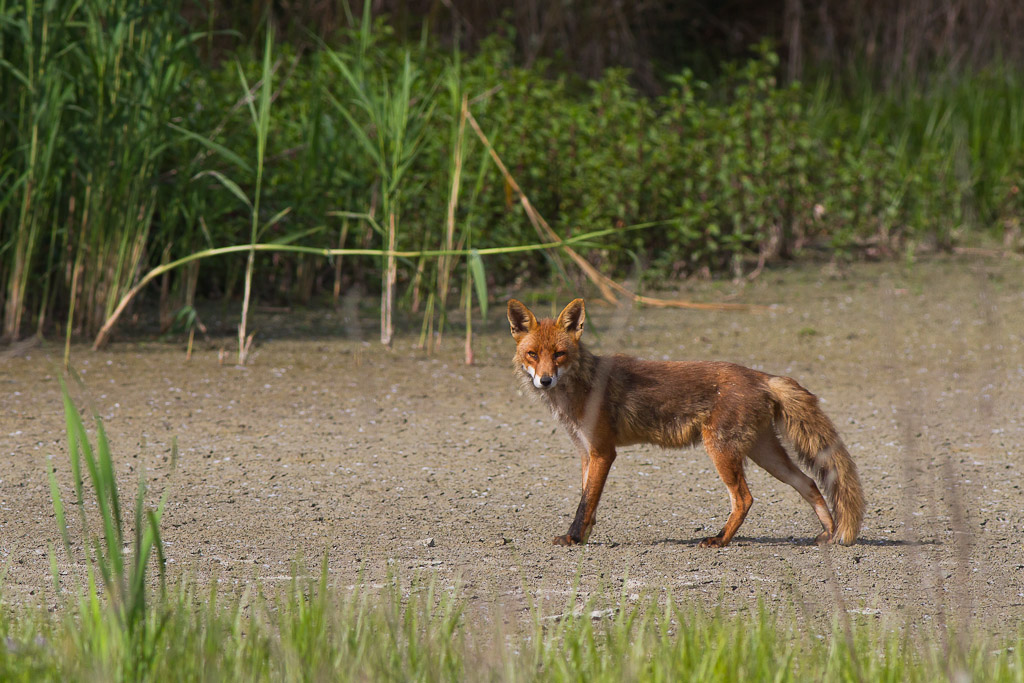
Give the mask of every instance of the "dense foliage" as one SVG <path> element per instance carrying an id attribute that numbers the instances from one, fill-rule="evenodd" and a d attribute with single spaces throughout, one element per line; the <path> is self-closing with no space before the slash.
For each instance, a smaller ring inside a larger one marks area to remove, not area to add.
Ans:
<path id="1" fill-rule="evenodd" d="M 424 40 L 407 44 L 394 36 L 385 18 L 347 30 L 311 49 L 282 44 L 273 47 L 269 109 L 262 119 L 255 108 L 265 70 L 262 50 L 243 48 L 215 63 L 197 58 L 206 35 L 190 32 L 173 3 L 86 1 L 0 5 L 0 283 L 4 337 L 18 338 L 35 329 L 94 335 L 128 290 L 150 268 L 202 250 L 252 242 L 379 249 L 419 250 L 449 247 L 499 247 L 541 242 L 509 186 L 474 134 L 459 123 L 462 97 L 526 195 L 562 236 L 606 228 L 621 228 L 581 251 L 611 276 L 633 272 L 637 263 L 658 287 L 697 273 L 743 274 L 761 263 L 822 247 L 838 258 L 862 253 L 899 255 L 922 246 L 943 248 L 984 235 L 1017 239 L 1024 210 L 1024 78 L 1009 67 L 902 89 L 879 90 L 870 79 L 779 84 L 777 55 L 762 45 L 749 60 L 724 66 L 710 83 L 686 71 L 665 77 L 662 95 L 646 96 L 635 90 L 628 71 L 612 68 L 588 83 L 543 60 L 519 64 L 510 38 L 494 33 L 467 56 Z M 386 263 L 381 258 L 347 257 L 341 264 L 317 256 L 278 253 L 255 258 L 255 296 L 292 303 L 355 286 L 377 292 Z M 162 324 L 198 297 L 237 297 L 245 276 L 245 260 L 237 255 L 192 262 L 164 276 L 159 292 Z M 488 256 L 485 275 L 491 288 L 541 281 L 559 270 L 556 252 Z M 464 279 L 442 277 L 443 260 L 415 257 L 397 263 L 399 301 L 415 308 L 443 282 L 457 286 Z M 461 181 L 452 227 L 446 224 L 456 169 Z M 625 229 L 650 220 L 663 223 L 645 231 Z"/>

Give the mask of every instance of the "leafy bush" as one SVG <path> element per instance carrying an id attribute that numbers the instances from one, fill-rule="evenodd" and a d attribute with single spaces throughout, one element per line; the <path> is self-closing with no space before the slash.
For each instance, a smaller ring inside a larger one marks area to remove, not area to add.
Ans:
<path id="1" fill-rule="evenodd" d="M 316 247 L 387 248 L 389 213 L 395 215 L 395 249 L 413 251 L 450 246 L 492 247 L 543 243 L 481 143 L 460 122 L 463 97 L 533 206 L 564 236 L 608 228 L 618 230 L 582 251 L 611 276 L 630 273 L 638 262 L 656 285 L 698 273 L 739 274 L 772 259 L 793 257 L 812 244 L 840 258 L 862 253 L 890 256 L 921 243 L 944 249 L 977 235 L 1020 232 L 1020 168 L 1024 162 L 1024 79 L 1010 68 L 903 90 L 879 90 L 869 80 L 779 85 L 778 58 L 763 44 L 743 63 L 725 65 L 711 83 L 684 72 L 665 76 L 666 92 L 654 98 L 636 92 L 626 71 L 613 68 L 591 83 L 561 73 L 550 63 L 518 64 L 509 38 L 492 34 L 472 56 L 444 50 L 427 39 L 411 45 L 399 41 L 383 18 L 343 31 L 331 44 L 300 52 L 286 44 L 274 50 L 272 105 L 263 164 L 240 166 L 231 159 L 254 159 L 249 105 L 239 81 L 259 93 L 263 57 L 245 46 L 215 67 L 198 62 L 189 37 L 168 39 L 178 26 L 174 8 L 157 11 L 144 0 L 119 0 L 116 22 L 92 2 L 68 6 L 37 1 L 2 9 L 0 44 L 17 46 L 0 68 L 3 90 L 0 135 L 0 287 L 6 336 L 19 336 L 32 316 L 40 329 L 77 305 L 76 329 L 93 334 L 122 293 L 149 268 L 210 248 L 250 243 L 252 218 L 210 171 L 224 174 L 250 197 L 262 171 L 258 240 Z M 347 258 L 342 266 L 313 255 L 279 254 L 255 259 L 258 298 L 303 303 L 319 292 L 381 288 L 388 261 Z M 165 276 L 160 321 L 169 326 L 174 311 L 199 296 L 236 296 L 245 266 L 238 257 L 220 257 Z M 437 283 L 469 282 L 465 259 L 449 279 L 449 261 L 423 258 L 396 261 L 399 301 L 414 309 L 428 296 L 446 300 Z M 487 256 L 486 273 L 491 286 L 512 286 L 562 273 L 556 252 Z M 384 163 L 403 139 L 382 128 L 384 102 L 403 103 L 414 138 L 404 139 L 400 183 Z M 453 227 L 446 223 L 457 168 L 461 177 Z M 411 67 L 408 99 L 397 98 L 407 56 Z M 133 65 L 119 80 L 96 65 Z M 627 228 L 652 220 L 663 224 L 643 231 Z M 41 23 L 59 28 L 47 40 Z"/>

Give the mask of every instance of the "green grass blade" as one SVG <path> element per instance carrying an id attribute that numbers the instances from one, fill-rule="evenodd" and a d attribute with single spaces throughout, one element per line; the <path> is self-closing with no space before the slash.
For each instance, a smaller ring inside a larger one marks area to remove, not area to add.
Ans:
<path id="1" fill-rule="evenodd" d="M 472 277 L 477 299 L 481 309 L 481 317 L 486 320 L 488 307 L 488 300 L 486 280 L 484 269 L 483 261 L 478 251 L 473 249 L 468 258 L 468 263 L 473 275 Z"/>
<path id="2" fill-rule="evenodd" d="M 58 527 L 69 560 L 72 556 L 70 538 L 65 515 L 65 511 L 62 499 L 56 479 L 54 467 L 50 466 L 47 471 L 50 489 L 51 499 Z"/>
<path id="3" fill-rule="evenodd" d="M 162 509 L 165 501 L 161 501 L 161 510 L 156 513 L 152 511 L 147 511 L 148 528 L 152 535 L 151 547 L 157 552 L 158 567 L 161 581 L 161 586 L 164 586 L 166 581 L 166 559 L 160 531 L 160 521 L 162 517 Z"/>
<path id="4" fill-rule="evenodd" d="M 136 526 L 135 531 L 135 553 L 132 559 L 129 580 L 127 610 L 137 619 L 141 619 L 145 612 L 146 606 L 146 586 L 145 582 L 149 559 L 153 543 L 153 534 L 148 517 L 144 513 L 145 484 L 140 476 L 135 509 Z"/>
<path id="5" fill-rule="evenodd" d="M 273 72 L 272 65 L 273 39 L 273 31 L 268 27 L 265 33 L 265 42 L 262 69 L 262 84 L 259 95 L 259 108 L 257 124 L 258 142 L 257 174 L 262 174 L 266 143 L 270 128 L 270 105 L 271 101 Z"/>
<path id="6" fill-rule="evenodd" d="M 236 58 L 235 64 L 238 76 L 243 88 L 246 93 L 250 93 L 251 89 L 241 64 Z M 245 103 L 250 114 L 253 125 L 258 127 L 258 114 L 251 95 L 245 98 Z"/>
<path id="7" fill-rule="evenodd" d="M 280 245 L 284 245 L 291 244 L 298 241 L 303 240 L 313 235 L 320 234 L 326 230 L 326 226 L 320 225 L 303 230 L 299 230 L 282 236 L 269 243 Z"/>
<path id="8" fill-rule="evenodd" d="M 379 149 L 372 141 L 361 123 L 357 121 L 347 107 L 332 93 L 328 92 L 327 96 L 337 110 L 343 117 L 349 125 L 352 133 L 355 137 L 358 143 L 378 167 L 382 167 L 384 162 Z M 347 68 L 339 59 L 337 62 L 339 70 L 342 70 L 343 74 L 347 74 Z"/>
<path id="9" fill-rule="evenodd" d="M 380 224 L 375 219 L 372 215 L 364 212 L 340 211 L 330 211 L 326 214 L 329 216 L 358 219 L 367 223 L 374 231 L 383 236 L 387 233 Z"/>
<path id="10" fill-rule="evenodd" d="M 65 412 L 66 435 L 68 440 L 68 450 L 72 471 L 73 483 L 76 495 L 75 503 L 78 507 L 82 516 L 83 528 L 85 523 L 83 500 L 83 482 L 81 474 L 81 464 L 79 442 L 79 435 L 82 430 L 80 418 L 77 409 L 72 402 L 63 377 L 61 377 L 60 382 Z"/>
<path id="11" fill-rule="evenodd" d="M 264 223 L 259 232 L 261 234 L 278 223 L 287 215 L 292 211 L 292 207 L 287 207 L 278 212 Z M 322 227 L 316 227 L 304 232 L 306 232 L 306 234 L 320 230 Z M 278 240 L 275 240 L 274 243 L 283 243 Z"/>
<path id="12" fill-rule="evenodd" d="M 145 508 L 144 504 L 146 487 L 141 472 L 138 481 L 134 510 L 134 536 L 133 543 L 134 555 L 131 559 L 130 572 L 131 594 L 134 598 L 137 593 L 135 584 L 140 573 L 144 574 L 145 569 L 143 524 Z"/>
<path id="13" fill-rule="evenodd" d="M 193 180 L 208 175 L 213 177 L 217 180 L 243 203 L 250 212 L 254 210 L 253 203 L 235 182 L 220 172 L 215 170 L 206 170 L 194 175 Z"/>
<path id="14" fill-rule="evenodd" d="M 243 158 L 223 145 L 218 143 L 213 140 L 186 129 L 168 121 L 167 126 L 174 130 L 206 147 L 234 165 L 247 174 L 251 174 L 253 171 L 252 166 Z"/>
<path id="15" fill-rule="evenodd" d="M 117 548 L 120 549 L 123 543 L 123 534 L 120 503 L 116 479 L 114 475 L 112 459 L 109 443 L 101 417 L 97 413 L 94 417 L 97 433 L 97 445 L 96 449 L 99 468 L 99 472 L 103 479 L 103 487 L 109 496 L 112 519 L 116 533 Z"/>
<path id="16" fill-rule="evenodd" d="M 116 488 L 116 481 L 113 476 L 109 448 L 99 415 L 95 419 L 97 427 L 97 441 L 95 461 L 89 468 L 99 505 L 106 549 L 106 562 L 109 566 L 113 577 L 120 581 L 124 577 L 123 539 L 118 496 Z M 92 459 L 91 452 L 87 457 L 87 465 Z"/>

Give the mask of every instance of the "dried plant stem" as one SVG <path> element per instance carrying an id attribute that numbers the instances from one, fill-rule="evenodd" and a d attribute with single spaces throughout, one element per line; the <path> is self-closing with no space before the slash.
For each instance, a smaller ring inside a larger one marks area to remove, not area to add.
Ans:
<path id="1" fill-rule="evenodd" d="M 427 295 L 422 323 L 420 336 L 417 344 L 417 348 L 422 349 L 426 349 L 428 354 L 432 353 L 433 347 L 433 342 L 432 338 L 433 330 L 433 317 L 434 311 L 435 293 L 431 291 Z"/>
<path id="2" fill-rule="evenodd" d="M 411 285 L 411 297 L 410 312 L 414 314 L 418 313 L 423 299 L 422 295 L 424 275 L 426 269 L 427 261 L 426 257 L 421 256 L 418 260 Z M 424 249 L 426 246 L 427 236 L 424 236 Z"/>
<path id="3" fill-rule="evenodd" d="M 452 256 L 469 256 L 474 252 L 480 256 L 516 253 L 544 250 L 565 249 L 569 245 L 598 238 L 613 233 L 613 228 L 574 235 L 569 240 L 507 247 L 489 247 L 472 250 L 459 248 L 450 251 L 438 250 L 401 251 L 363 248 L 333 249 L 274 243 L 266 244 L 248 244 L 208 249 L 193 253 L 169 263 L 156 267 L 143 276 L 133 287 L 124 294 L 97 334 L 92 349 L 99 349 L 107 342 L 113 327 L 128 305 L 144 287 L 167 271 L 201 259 L 242 252 L 282 252 L 311 254 L 326 257 L 355 256 L 405 258 Z M 628 229 L 647 229 L 659 223 L 633 225 Z M 342 212 L 332 212 L 331 215 L 342 215 Z M 77 275 L 79 267 L 72 271 Z"/>
<path id="4" fill-rule="evenodd" d="M 394 303 L 394 289 L 397 277 L 397 262 L 394 254 L 396 239 L 395 212 L 391 211 L 388 215 L 388 252 L 386 258 L 386 266 L 382 291 L 381 334 L 381 341 L 383 345 L 390 349 L 393 341 L 393 322 L 392 311 Z"/>
<path id="5" fill-rule="evenodd" d="M 68 312 L 65 335 L 64 365 L 66 372 L 70 367 L 70 349 L 75 309 L 77 300 L 77 295 L 79 284 L 79 279 L 82 268 L 82 254 L 80 250 L 73 267 Z M 122 311 L 129 301 L 125 300 L 120 308 Z"/>
<path id="6" fill-rule="evenodd" d="M 446 230 L 444 246 L 445 251 L 452 251 L 454 245 L 455 215 L 461 184 L 461 175 L 463 163 L 463 142 L 468 112 L 468 96 L 463 95 L 458 128 L 453 156 L 454 163 L 449 200 L 447 208 L 446 221 Z M 437 290 L 440 301 L 439 309 L 444 315 L 454 260 L 447 255 L 440 257 L 438 264 L 438 283 Z M 437 345 L 440 346 L 443 329 L 443 324 L 438 329 Z"/>
<path id="7" fill-rule="evenodd" d="M 758 306 L 734 303 L 703 303 L 677 299 L 664 299 L 644 296 L 636 294 L 601 273 L 569 245 L 562 248 L 597 288 L 605 300 L 615 305 L 617 302 L 616 291 L 635 302 L 654 307 L 667 307 L 706 310 L 749 310 L 763 308 Z M 506 167 L 471 113 L 467 111 L 466 115 L 469 122 L 503 175 L 508 185 L 517 195 L 531 223 L 542 239 L 560 243 L 564 242 L 534 207 Z"/>
<path id="8" fill-rule="evenodd" d="M 472 114 L 467 109 L 466 116 L 468 121 L 486 148 L 505 179 L 508 185 L 517 195 L 531 223 L 542 239 L 549 239 L 553 241 L 561 241 L 559 237 L 536 210 L 528 198 L 509 171 Z M 601 275 L 595 268 L 573 249 L 566 247 L 565 251 L 588 277 L 599 289 L 603 297 L 610 303 L 617 303 L 615 295 L 603 280 Z"/>
<path id="9" fill-rule="evenodd" d="M 246 343 L 246 335 L 248 315 L 251 291 L 251 284 L 255 255 L 255 250 L 250 249 L 247 260 L 246 272 L 244 280 L 244 292 L 240 323 L 238 329 L 239 350 L 238 355 L 238 365 L 245 365 L 252 339 L 252 335 L 248 335 L 248 343 Z"/>
<path id="10" fill-rule="evenodd" d="M 466 329 L 464 352 L 465 366 L 473 365 L 474 361 L 474 353 L 472 347 L 472 339 L 473 335 L 472 328 L 472 271 L 467 269 L 466 277 L 465 298 L 465 307 Z"/>
<path id="11" fill-rule="evenodd" d="M 338 255 L 335 260 L 334 270 L 333 298 L 336 306 L 340 300 L 342 269 L 342 256 Z M 343 249 L 347 238 L 349 227 L 349 219 L 345 218 L 342 225 L 342 229 L 339 237 L 338 248 Z"/>

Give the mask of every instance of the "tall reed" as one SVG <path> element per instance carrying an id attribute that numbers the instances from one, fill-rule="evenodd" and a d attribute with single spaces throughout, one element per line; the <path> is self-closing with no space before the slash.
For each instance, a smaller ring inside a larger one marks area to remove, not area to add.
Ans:
<path id="1" fill-rule="evenodd" d="M 874 81 L 866 64 L 852 64 L 844 80 L 822 76 L 812 82 L 808 115 L 815 129 L 844 139 L 853 153 L 861 156 L 874 178 L 886 178 L 890 173 L 902 179 L 904 189 L 899 195 L 915 231 L 947 247 L 957 238 L 970 240 L 986 234 L 999 234 L 1008 218 L 1019 227 L 1023 206 L 1014 190 L 1024 179 L 1024 78 L 1019 69 L 997 63 L 975 73 L 944 73 L 936 65 L 935 78 L 927 82 L 901 82 L 884 89 Z M 872 148 L 884 150 L 882 155 L 872 154 Z"/>
<path id="2" fill-rule="evenodd" d="M 804 87 L 777 85 L 778 58 L 762 47 L 750 61 L 723 69 L 715 83 L 703 83 L 686 71 L 667 77 L 665 95 L 652 98 L 637 92 L 628 73 L 614 69 L 586 85 L 546 64 L 520 65 L 509 41 L 493 35 L 469 56 L 429 42 L 404 42 L 368 4 L 332 42 L 304 51 L 287 43 L 240 48 L 217 65 L 198 62 L 177 4 L 138 0 L 57 2 L 0 0 L 0 338 L 63 327 L 66 343 L 76 334 L 105 339 L 147 273 L 170 263 L 192 264 L 186 273 L 163 268 L 159 304 L 161 325 L 196 297 L 241 298 L 240 362 L 251 340 L 251 304 L 256 297 L 304 303 L 321 290 L 381 286 L 381 341 L 391 343 L 397 309 L 425 310 L 421 339 L 440 339 L 456 281 L 482 301 L 477 288 L 570 277 L 567 267 L 584 269 L 592 281 L 628 271 L 638 257 L 647 278 L 667 282 L 689 275 L 722 272 L 754 277 L 769 260 L 798 256 L 806 245 L 825 246 L 835 256 L 912 253 L 919 244 L 949 249 L 1004 233 L 1006 246 L 1019 251 L 1024 213 L 1024 87 L 1019 73 L 1007 67 L 884 89 L 855 72 Z M 523 259 L 514 249 L 477 261 L 453 257 L 464 249 L 523 245 L 605 228 L 619 228 L 567 261 L 552 252 Z M 257 253 L 275 243 L 307 247 L 263 261 Z M 625 228 L 656 219 L 667 223 L 641 235 Z M 370 251 L 377 256 L 340 263 L 340 256 Z M 475 145 L 485 130 L 495 153 Z"/>
<path id="3" fill-rule="evenodd" d="M 23 318 L 29 305 L 39 305 L 41 312 L 46 310 L 46 296 L 34 301 L 31 294 L 40 279 L 48 283 L 52 279 L 48 272 L 40 278 L 41 263 L 39 253 L 49 237 L 50 245 L 47 261 L 51 264 L 60 231 L 59 210 L 55 204 L 65 167 L 60 166 L 66 140 L 64 108 L 74 97 L 74 84 L 66 72 L 66 46 L 76 38 L 72 24 L 77 18 L 76 7 L 67 3 L 7 3 L 0 3 L 0 75 L 0 108 L 11 113 L 8 122 L 0 127 L 0 226 L 0 297 L 3 304 L 3 324 L 0 337 L 16 339 L 22 335 Z"/>
<path id="4" fill-rule="evenodd" d="M 369 0 L 365 0 L 359 34 L 359 48 L 352 61 L 338 51 L 328 50 L 328 56 L 349 88 L 345 93 L 328 93 L 335 105 L 337 111 L 348 123 L 353 136 L 372 163 L 380 189 L 381 205 L 385 228 L 379 231 L 387 252 L 397 250 L 404 194 L 407 190 L 407 174 L 421 148 L 435 107 L 436 82 L 419 85 L 423 76 L 413 63 L 410 51 L 406 50 L 400 64 L 388 64 L 382 54 L 372 55 L 372 23 Z M 393 336 L 393 313 L 397 272 L 396 257 L 388 252 L 382 263 L 381 342 L 390 347 Z"/>
<path id="5" fill-rule="evenodd" d="M 168 103 L 176 101 L 192 59 L 191 34 L 180 24 L 179 4 L 134 0 L 55 2 L 31 1 L 0 5 L 0 39 L 5 57 L 0 66 L 2 108 L 13 113 L 13 125 L 0 127 L 0 146 L 9 151 L 0 178 L 0 225 L 14 225 L 14 231 L 4 231 L 0 268 L 5 291 L 3 336 L 14 338 L 23 334 L 25 314 L 35 307 L 39 327 L 59 300 L 69 303 L 67 325 L 89 334 L 96 331 L 134 280 L 148 253 L 157 207 L 160 202 L 162 161 L 176 133 L 166 127 Z M 58 300 L 56 283 L 64 293 Z"/>
<path id="6" fill-rule="evenodd" d="M 257 243 L 260 223 L 260 207 L 267 140 L 270 128 L 270 102 L 273 71 L 271 65 L 271 59 L 273 43 L 271 28 L 267 26 L 262 65 L 262 76 L 257 107 L 250 98 L 247 102 L 256 138 L 256 154 L 254 190 L 253 202 L 249 205 L 250 213 L 250 230 L 249 239 L 250 249 L 247 256 L 244 286 L 244 295 L 238 333 L 238 365 L 244 365 L 249 354 L 253 336 L 246 336 L 255 254 L 253 246 Z M 239 76 L 246 91 L 250 90 L 243 71 L 239 66 Z M 282 217 L 283 212 L 271 219 L 270 226 Z"/>

